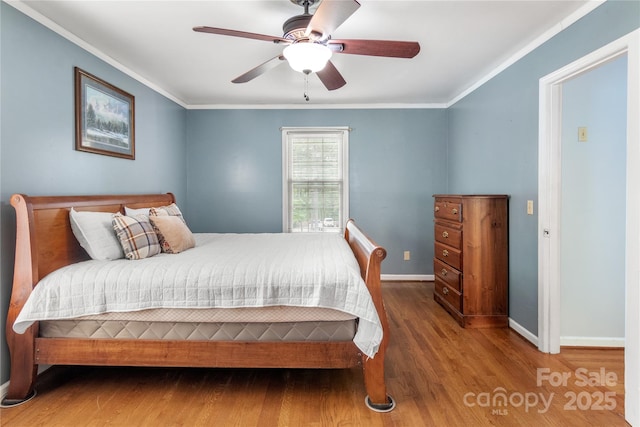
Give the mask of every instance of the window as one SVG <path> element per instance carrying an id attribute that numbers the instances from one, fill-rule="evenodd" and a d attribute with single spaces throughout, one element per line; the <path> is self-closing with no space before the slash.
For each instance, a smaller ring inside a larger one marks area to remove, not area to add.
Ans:
<path id="1" fill-rule="evenodd" d="M 348 127 L 337 128 L 282 128 L 283 152 L 283 231 L 288 232 L 342 232 L 348 216 Z"/>

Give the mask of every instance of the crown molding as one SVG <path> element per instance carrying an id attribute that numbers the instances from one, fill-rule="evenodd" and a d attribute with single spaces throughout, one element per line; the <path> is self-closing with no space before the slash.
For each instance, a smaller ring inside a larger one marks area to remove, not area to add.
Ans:
<path id="1" fill-rule="evenodd" d="M 304 109 L 316 110 L 321 109 L 443 109 L 447 108 L 447 103 L 421 104 L 408 104 L 394 103 L 392 104 L 219 104 L 197 105 L 190 105 L 185 108 L 194 110 L 231 109 L 295 109 L 299 110 Z"/>

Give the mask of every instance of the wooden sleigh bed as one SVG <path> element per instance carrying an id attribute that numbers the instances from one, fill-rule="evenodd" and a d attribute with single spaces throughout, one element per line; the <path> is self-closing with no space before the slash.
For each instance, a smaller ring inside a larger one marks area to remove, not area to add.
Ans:
<path id="1" fill-rule="evenodd" d="M 24 334 L 15 333 L 13 326 L 32 291 L 43 277 L 60 268 L 90 259 L 75 237 L 70 226 L 69 213 L 72 207 L 77 211 L 112 212 L 125 213 L 125 207 L 134 209 L 168 205 L 176 201 L 172 193 L 166 194 L 132 195 L 31 197 L 19 194 L 11 196 L 11 204 L 15 207 L 17 228 L 14 279 L 6 326 L 6 335 L 11 358 L 9 390 L 1 403 L 5 406 L 20 404 L 34 396 L 39 365 L 149 366 L 164 367 L 231 367 L 264 368 L 343 368 L 362 367 L 367 397 L 364 402 L 373 410 L 383 412 L 392 410 L 396 404 L 386 391 L 384 368 L 385 352 L 389 337 L 388 323 L 381 292 L 380 266 L 386 255 L 385 249 L 377 245 L 362 232 L 351 219 L 346 225 L 344 237 L 354 254 L 384 332 L 375 357 L 368 357 L 351 341 L 226 341 L 166 339 L 133 339 L 51 338 L 41 336 L 39 321 L 32 324 Z"/>

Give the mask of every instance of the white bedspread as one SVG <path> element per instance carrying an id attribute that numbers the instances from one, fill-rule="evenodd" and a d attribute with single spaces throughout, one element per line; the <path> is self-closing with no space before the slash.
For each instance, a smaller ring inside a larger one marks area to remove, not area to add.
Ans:
<path id="1" fill-rule="evenodd" d="M 64 267 L 46 276 L 35 288 L 12 327 L 18 333 L 23 333 L 34 321 L 72 318 L 100 313 L 134 311 L 157 308 L 211 308 L 260 307 L 280 305 L 333 308 L 356 316 L 360 319 L 354 342 L 367 356 L 374 357 L 382 338 L 382 327 L 369 292 L 360 275 L 358 264 L 343 236 L 331 234 L 196 234 L 196 247 L 178 254 L 161 254 L 143 260 L 87 261 Z"/>

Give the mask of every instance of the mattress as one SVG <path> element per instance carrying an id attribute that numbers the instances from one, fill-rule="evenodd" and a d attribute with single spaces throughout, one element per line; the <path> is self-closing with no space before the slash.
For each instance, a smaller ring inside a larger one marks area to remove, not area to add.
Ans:
<path id="1" fill-rule="evenodd" d="M 214 309 L 155 309 L 132 312 L 115 312 L 63 320 L 41 321 L 39 331 L 40 336 L 49 338 L 126 339 L 234 341 L 349 341 L 353 339 L 357 326 L 356 318 L 346 313 L 331 309 L 282 306 L 260 308 Z"/>
<path id="2" fill-rule="evenodd" d="M 346 321 L 312 322 L 243 323 L 239 322 L 226 323 L 204 323 L 124 321 L 70 320 L 40 321 L 40 336 L 50 338 L 126 339 L 173 340 L 236 341 L 351 341 L 355 335 L 356 329 L 356 320 Z"/>

